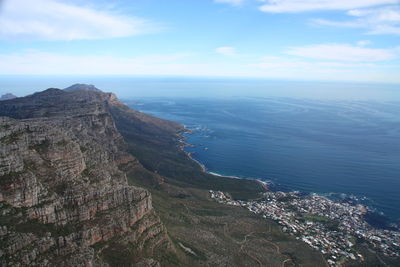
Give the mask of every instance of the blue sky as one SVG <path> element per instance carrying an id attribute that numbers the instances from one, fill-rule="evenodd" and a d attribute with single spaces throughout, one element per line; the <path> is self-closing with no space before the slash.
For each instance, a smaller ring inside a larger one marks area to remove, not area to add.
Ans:
<path id="1" fill-rule="evenodd" d="M 400 5 L 398 0 L 181 0 L 117 0 L 113 1 L 89 0 L 2 0 L 0 7 L 0 74 L 43 75 L 153 75 L 239 77 L 252 77 L 274 79 L 357 81 L 400 83 Z"/>

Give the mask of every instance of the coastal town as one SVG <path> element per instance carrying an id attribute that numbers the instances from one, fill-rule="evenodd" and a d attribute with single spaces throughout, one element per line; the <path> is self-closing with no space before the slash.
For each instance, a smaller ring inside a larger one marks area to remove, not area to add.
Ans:
<path id="1" fill-rule="evenodd" d="M 303 241 L 315 249 L 319 250 L 325 257 L 330 266 L 336 266 L 341 263 L 352 260 L 357 261 L 364 261 L 363 256 L 357 250 L 357 244 L 362 242 L 368 244 L 370 248 L 386 256 L 396 257 L 400 256 L 400 232 L 395 230 L 389 230 L 377 229 L 368 224 L 364 219 L 364 215 L 368 212 L 368 208 L 359 204 L 352 204 L 344 202 L 337 202 L 316 194 L 305 195 L 298 192 L 265 192 L 259 200 L 248 201 L 234 200 L 227 194 L 220 191 L 216 191 L 210 190 L 210 197 L 220 203 L 242 207 L 246 208 L 250 211 L 263 217 L 271 219 L 277 222 L 281 226 L 283 231 L 295 236 L 296 239 Z"/>

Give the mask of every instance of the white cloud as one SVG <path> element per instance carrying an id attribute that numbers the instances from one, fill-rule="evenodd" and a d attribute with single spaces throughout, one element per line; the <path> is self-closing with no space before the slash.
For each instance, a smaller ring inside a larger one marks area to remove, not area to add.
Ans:
<path id="1" fill-rule="evenodd" d="M 263 72 L 265 76 L 270 76 L 275 78 L 294 79 L 323 80 L 346 81 L 377 82 L 399 82 L 398 72 L 399 66 L 393 65 L 384 65 L 376 63 L 367 63 L 332 61 L 321 61 L 309 60 L 295 57 L 285 56 L 281 57 L 271 56 L 263 57 L 259 63 L 253 65 L 254 67 L 259 69 Z"/>
<path id="2" fill-rule="evenodd" d="M 61 54 L 37 51 L 29 51 L 29 52 L 13 54 L 0 54 L 0 74 L 18 74 L 47 75 L 59 74 L 82 75 L 93 75 L 102 74 L 106 75 L 119 74 L 161 74 L 165 72 L 166 76 L 172 72 L 176 71 L 176 67 L 183 60 L 193 55 L 189 53 L 183 53 L 156 55 L 149 55 L 138 57 L 126 57 L 104 56 L 93 55 L 77 56 L 69 56 Z"/>
<path id="3" fill-rule="evenodd" d="M 307 58 L 319 60 L 334 60 L 339 61 L 362 62 L 375 62 L 389 60 L 395 58 L 395 54 L 392 50 L 386 49 L 376 49 L 353 46 L 346 44 L 321 44 L 317 45 L 313 45 L 300 47 L 293 47 L 287 50 L 286 54 Z"/>
<path id="4" fill-rule="evenodd" d="M 312 69 L 325 72 L 327 68 L 331 70 L 335 69 L 334 72 L 347 71 L 347 69 L 352 68 L 369 67 L 367 68 L 376 67 L 376 65 L 372 63 L 351 63 L 347 62 L 325 61 L 311 62 L 296 58 L 288 57 L 276 57 L 266 56 L 268 57 L 263 57 L 261 63 L 258 64 L 258 67 L 263 68 L 269 68 L 273 69 L 278 68 L 289 70 L 287 69 Z"/>
<path id="5" fill-rule="evenodd" d="M 261 11 L 271 13 L 292 13 L 308 11 L 323 10 L 347 10 L 352 9 L 369 7 L 387 4 L 398 4 L 398 0 L 260 0 L 265 3 L 260 8 Z"/>
<path id="6" fill-rule="evenodd" d="M 349 15 L 357 17 L 373 16 L 377 21 L 387 21 L 400 22 L 400 11 L 399 7 L 391 6 L 387 6 L 387 7 L 371 9 L 356 9 L 350 10 L 346 13 Z"/>
<path id="7" fill-rule="evenodd" d="M 0 38 L 14 40 L 17 38 L 39 40 L 67 40 L 90 39 L 98 39 L 122 37 L 146 33 L 157 30 L 157 26 L 149 21 L 142 19 L 118 14 L 109 10 L 101 10 L 91 7 L 81 6 L 65 3 L 55 0 L 37 0 L 33 1 L 23 0 L 5 0 L 2 4 L 0 12 Z"/>
<path id="8" fill-rule="evenodd" d="M 361 9 L 349 10 L 348 15 L 355 17 L 360 27 L 363 27 L 369 29 L 368 33 L 373 34 L 400 34 L 400 7 L 396 6 L 389 6 L 385 7 L 372 9 Z"/>
<path id="9" fill-rule="evenodd" d="M 215 49 L 215 52 L 226 56 L 235 56 L 237 55 L 236 50 L 234 47 L 224 46 L 225 47 L 220 47 Z"/>
<path id="10" fill-rule="evenodd" d="M 400 7 L 395 5 L 388 6 L 377 8 L 352 9 L 347 12 L 347 15 L 351 17 L 351 20 L 343 21 L 334 21 L 322 19 L 313 19 L 312 22 L 319 25 L 331 26 L 336 27 L 359 28 L 363 28 L 367 29 L 367 34 L 400 34 Z"/>
<path id="11" fill-rule="evenodd" d="M 269 13 L 294 13 L 316 11 L 343 10 L 351 19 L 339 21 L 320 18 L 313 19 L 311 20 L 314 24 L 326 26 L 350 28 L 362 28 L 367 29 L 367 34 L 400 34 L 400 11 L 399 0 L 258 0 L 264 3 L 259 8 L 261 11 Z"/>
<path id="12" fill-rule="evenodd" d="M 370 40 L 361 40 L 357 42 L 357 45 L 360 46 L 366 46 L 372 43 L 371 42 Z"/>
<path id="13" fill-rule="evenodd" d="M 239 6 L 243 4 L 245 0 L 214 0 L 214 2 L 219 3 L 225 3 L 230 4 L 234 6 Z"/>
<path id="14" fill-rule="evenodd" d="M 326 60 L 314 62 L 310 60 L 292 57 L 265 57 L 259 60 L 245 63 L 231 62 L 222 62 L 192 63 L 194 54 L 186 53 L 147 55 L 139 57 L 124 57 L 88 55 L 84 56 L 69 56 L 60 54 L 37 51 L 29 51 L 24 53 L 10 54 L 0 54 L 0 74 L 45 75 L 59 74 L 78 75 L 156 75 L 203 76 L 248 77 L 279 78 L 319 80 L 351 81 L 400 82 L 398 72 L 399 66 L 389 66 L 376 63 L 330 61 Z"/>
<path id="15" fill-rule="evenodd" d="M 360 22 L 356 21 L 335 21 L 317 18 L 318 19 L 311 19 L 311 22 L 318 25 L 329 26 L 337 27 L 356 28 L 364 27 L 366 25 L 362 25 Z"/>
<path id="16" fill-rule="evenodd" d="M 377 25 L 371 29 L 370 30 L 368 33 L 371 34 L 381 34 L 396 35 L 400 35 L 400 26 L 384 25 Z"/>

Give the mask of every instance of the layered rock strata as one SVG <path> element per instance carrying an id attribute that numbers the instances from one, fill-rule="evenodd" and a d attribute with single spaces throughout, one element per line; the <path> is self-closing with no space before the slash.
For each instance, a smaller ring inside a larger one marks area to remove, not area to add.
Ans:
<path id="1" fill-rule="evenodd" d="M 124 151 L 124 140 L 117 130 L 110 112 L 110 106 L 117 104 L 122 105 L 113 94 L 83 90 L 70 92 L 54 89 L 49 89 L 27 97 L 4 101 L 0 105 L 0 196 L 0 262 L 6 266 L 106 266 L 114 264 L 102 254 L 112 244 L 129 244 L 133 251 L 130 260 L 134 264 L 142 266 L 156 266 L 157 262 L 151 258 L 155 248 L 171 249 L 164 227 L 152 208 L 151 194 L 144 189 L 128 185 L 125 173 L 118 168 L 120 164 L 141 168 L 140 162 Z"/>

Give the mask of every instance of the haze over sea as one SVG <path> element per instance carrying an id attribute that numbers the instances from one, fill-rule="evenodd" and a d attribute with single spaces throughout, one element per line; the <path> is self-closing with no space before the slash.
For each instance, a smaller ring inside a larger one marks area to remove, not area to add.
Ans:
<path id="1" fill-rule="evenodd" d="M 179 122 L 194 130 L 193 134 L 187 135 L 188 142 L 196 146 L 186 150 L 195 152 L 193 157 L 205 165 L 208 170 L 219 174 L 247 178 L 257 178 L 272 182 L 275 188 L 285 190 L 296 190 L 316 193 L 339 197 L 355 196 L 397 222 L 400 218 L 400 163 L 400 94 L 397 85 L 335 83 L 321 82 L 289 82 L 260 80 L 176 78 L 124 77 L 58 77 L 36 78 L 32 77 L 16 80 L 11 76 L 1 78 L 1 93 L 12 92 L 20 96 L 50 87 L 64 88 L 75 82 L 92 83 L 104 91 L 113 91 L 133 108 L 163 118 Z"/>

